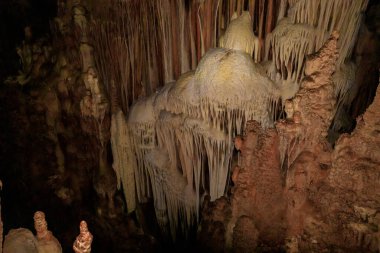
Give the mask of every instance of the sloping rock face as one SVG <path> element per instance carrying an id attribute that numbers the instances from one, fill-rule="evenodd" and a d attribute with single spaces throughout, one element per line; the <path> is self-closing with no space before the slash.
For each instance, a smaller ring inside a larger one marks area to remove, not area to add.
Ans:
<path id="1" fill-rule="evenodd" d="M 247 226 L 248 221 L 244 224 L 238 221 L 244 217 L 245 221 L 249 218 L 254 222 L 256 227 L 260 233 L 260 239 L 267 242 L 278 242 L 283 240 L 284 231 L 282 224 L 284 209 L 284 202 L 282 196 L 282 180 L 280 170 L 280 154 L 278 149 L 279 141 L 279 137 L 275 129 L 263 130 L 258 123 L 253 121 L 247 124 L 246 135 L 243 139 L 236 139 L 235 144 L 237 148 L 241 150 L 241 165 L 234 168 L 232 179 L 235 185 L 232 190 L 231 205 L 232 203 L 232 218 L 228 225 L 228 232 L 233 231 L 233 234 L 241 229 L 241 225 Z M 233 236 L 232 245 L 234 249 L 239 246 L 239 239 Z M 228 242 L 231 243 L 230 233 L 226 233 Z"/>
<path id="2" fill-rule="evenodd" d="M 232 210 L 228 216 L 222 217 L 215 210 L 203 209 L 203 219 L 200 234 L 201 238 L 206 222 L 208 235 L 219 229 L 225 231 L 224 235 L 218 237 L 219 247 L 216 251 L 252 252 L 256 250 L 263 252 L 285 251 L 293 252 L 377 252 L 379 246 L 380 194 L 380 137 L 380 90 L 373 103 L 363 116 L 359 118 L 356 130 L 350 135 L 342 135 L 333 149 L 326 139 L 328 129 L 334 114 L 335 97 L 334 99 L 332 76 L 335 70 L 334 64 L 338 56 L 337 51 L 338 34 L 333 33 L 331 37 L 317 53 L 308 57 L 305 70 L 305 75 L 299 91 L 293 99 L 286 101 L 285 108 L 287 119 L 278 121 L 273 129 L 264 129 L 256 122 L 249 122 L 246 127 L 244 136 L 235 139 L 235 146 L 240 152 L 239 165 L 233 170 L 232 177 L 233 185 L 230 198 L 224 200 L 223 210 Z M 219 244 L 224 241 L 223 250 Z M 208 207 L 213 208 L 212 202 Z M 215 238 L 209 237 L 211 241 Z"/>
<path id="3" fill-rule="evenodd" d="M 351 135 L 347 134 L 342 135 L 337 142 L 334 150 L 332 153 L 332 166 L 326 181 L 319 191 L 311 192 L 312 200 L 318 202 L 322 219 L 325 224 L 330 224 L 328 234 L 324 231 L 324 240 L 330 237 L 329 243 L 331 240 L 347 251 L 358 252 L 376 252 L 379 248 L 380 239 L 379 235 L 380 217 L 380 115 L 380 89 L 377 89 L 376 97 L 373 102 L 364 114 L 357 119 L 357 126 L 355 130 Z"/>

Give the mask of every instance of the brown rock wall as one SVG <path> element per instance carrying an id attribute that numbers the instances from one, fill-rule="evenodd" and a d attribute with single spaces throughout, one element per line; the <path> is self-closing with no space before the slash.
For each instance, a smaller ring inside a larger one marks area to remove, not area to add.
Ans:
<path id="1" fill-rule="evenodd" d="M 233 187 L 231 191 L 230 202 L 226 201 L 226 209 L 231 209 L 231 217 L 218 218 L 220 227 L 222 221 L 226 230 L 224 251 L 253 252 L 255 248 L 265 252 L 271 252 L 282 249 L 288 252 L 377 252 L 379 248 L 380 184 L 380 88 L 373 103 L 362 117 L 358 118 L 357 129 L 350 135 L 342 135 L 333 149 L 326 139 L 328 129 L 334 114 L 333 75 L 337 56 L 337 45 L 338 35 L 333 33 L 331 37 L 319 51 L 307 59 L 304 78 L 299 91 L 293 99 L 286 101 L 285 109 L 288 119 L 277 121 L 274 129 L 263 129 L 255 122 L 249 122 L 246 127 L 245 135 L 235 139 L 235 146 L 240 152 L 240 163 L 232 172 Z M 212 231 L 213 223 L 208 222 L 208 230 Z M 213 211 L 207 209 L 203 211 L 212 215 Z M 209 221 L 215 218 L 208 216 Z"/>

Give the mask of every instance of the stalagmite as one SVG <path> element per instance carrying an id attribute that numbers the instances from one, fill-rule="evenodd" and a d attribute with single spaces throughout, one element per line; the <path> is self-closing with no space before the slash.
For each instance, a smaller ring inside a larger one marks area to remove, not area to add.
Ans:
<path id="1" fill-rule="evenodd" d="M 86 42 L 88 41 L 87 32 L 87 26 L 88 24 L 86 16 L 86 11 L 84 7 L 80 5 L 80 1 L 79 4 L 75 5 L 73 8 L 73 19 L 75 23 L 81 30 L 81 40 L 82 42 Z"/>
<path id="2" fill-rule="evenodd" d="M 5 237 L 4 244 L 3 252 L 6 253 L 39 253 L 37 246 L 37 241 L 33 234 L 30 230 L 23 228 L 20 228 L 16 229 L 11 229 Z"/>
<path id="3" fill-rule="evenodd" d="M 219 40 L 219 45 L 221 48 L 225 48 L 237 50 L 245 52 L 249 54 L 254 57 L 255 62 L 259 62 L 259 42 L 258 38 L 254 35 L 252 25 L 251 19 L 249 12 L 244 12 L 239 18 L 235 12 L 234 16 L 225 33 Z"/>
<path id="4" fill-rule="evenodd" d="M 88 24 L 85 14 L 86 11 L 84 7 L 80 5 L 77 5 L 73 7 L 73 19 L 75 23 L 79 28 L 81 32 L 81 35 L 79 39 L 81 44 L 80 45 L 80 49 L 82 64 L 82 70 L 83 72 L 87 72 L 90 67 L 95 67 L 94 62 L 93 52 L 93 48 L 88 42 L 88 37 L 87 35 L 88 31 L 87 22 Z"/>
<path id="5" fill-rule="evenodd" d="M 37 234 L 36 233 L 37 247 L 39 253 L 62 253 L 62 249 L 60 244 L 56 238 L 54 236 L 51 231 L 49 231 L 47 227 L 47 223 L 45 219 L 45 215 L 42 211 L 37 211 L 34 215 L 34 226 L 36 230 Z"/>
<path id="6" fill-rule="evenodd" d="M 88 70 L 88 72 L 83 75 L 85 84 L 87 89 L 87 94 L 82 100 L 80 105 L 81 107 L 82 116 L 87 117 L 94 117 L 99 123 L 103 120 L 108 109 L 108 102 L 102 90 L 102 88 L 95 70 L 91 66 Z"/>
<path id="7" fill-rule="evenodd" d="M 93 238 L 92 234 L 89 232 L 86 221 L 81 221 L 80 224 L 80 234 L 77 236 L 75 241 L 73 245 L 73 249 L 75 253 L 90 253 L 91 251 L 91 246 Z"/>

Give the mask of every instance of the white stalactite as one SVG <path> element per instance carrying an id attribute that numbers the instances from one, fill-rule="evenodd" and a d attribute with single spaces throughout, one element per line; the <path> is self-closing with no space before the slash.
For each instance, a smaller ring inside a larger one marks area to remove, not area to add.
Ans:
<path id="1" fill-rule="evenodd" d="M 321 47 L 333 31 L 338 31 L 340 35 L 339 44 L 339 57 L 337 63 L 338 67 L 342 65 L 351 55 L 361 20 L 363 14 L 368 4 L 368 0 L 315 0 L 311 1 L 307 0 L 300 0 L 296 1 L 289 1 L 290 7 L 287 15 L 291 18 L 293 23 L 302 23 L 314 26 L 318 32 L 316 40 L 316 51 Z"/>
<path id="2" fill-rule="evenodd" d="M 151 196 L 151 189 L 149 173 L 151 164 L 145 159 L 148 153 L 156 147 L 155 134 L 155 124 L 156 118 L 154 113 L 153 102 L 155 98 L 155 95 L 145 99 L 141 100 L 134 105 L 131 110 L 129 115 L 128 122 L 131 144 L 129 146 L 135 156 L 136 166 L 134 169 L 136 184 L 137 195 L 139 202 L 146 202 L 147 198 Z"/>
<path id="3" fill-rule="evenodd" d="M 274 122 L 270 111 L 280 95 L 276 85 L 266 76 L 263 68 L 259 65 L 254 63 L 251 57 L 243 51 L 228 49 L 215 49 L 208 52 L 203 58 L 196 71 L 187 73 L 180 77 L 177 82 L 168 84 L 151 97 L 140 101 L 133 106 L 128 119 L 128 126 L 130 130 L 131 150 L 136 156 L 135 174 L 138 199 L 142 201 L 152 193 L 158 221 L 163 231 L 170 232 L 171 236 L 175 239 L 177 229 L 181 228 L 186 235 L 186 228 L 191 225 L 198 216 L 201 192 L 209 192 L 212 201 L 224 195 L 232 157 L 233 145 L 233 139 L 236 134 L 241 134 L 246 121 L 253 119 L 258 120 L 265 127 L 270 127 Z M 207 168 L 209 177 L 207 183 L 201 183 Z M 123 174 L 119 170 L 118 175 Z"/>
<path id="4" fill-rule="evenodd" d="M 305 56 L 314 52 L 315 48 L 315 44 L 316 32 L 313 26 L 305 24 L 294 24 L 287 18 L 283 18 L 273 31 L 270 38 L 271 38 L 269 47 L 272 47 L 273 59 L 277 72 L 280 73 L 280 80 L 291 80 L 297 82 L 303 77 L 303 68 L 305 60 Z"/>
<path id="5" fill-rule="evenodd" d="M 267 62 L 272 51 L 272 58 L 275 68 L 275 73 L 272 68 L 268 68 L 267 71 L 272 79 L 281 86 L 290 86 L 284 89 L 289 92 L 287 98 L 291 97 L 291 91 L 295 91 L 294 95 L 303 76 L 305 56 L 319 50 L 333 31 L 337 31 L 340 35 L 338 44 L 339 48 L 339 57 L 336 64 L 337 68 L 345 68 L 344 64 L 350 59 L 353 49 L 362 17 L 369 0 L 285 0 L 280 3 L 278 26 L 266 37 L 265 54 L 264 58 Z M 289 6 L 286 19 L 284 17 L 284 9 Z M 343 79 L 348 79 L 351 77 L 347 77 Z"/>
<path id="6" fill-rule="evenodd" d="M 123 185 L 129 185 L 129 179 L 123 178 L 132 173 L 121 171 L 134 168 L 138 201 L 144 201 L 148 197 L 153 196 L 157 219 L 163 231 L 175 238 L 177 229 L 181 229 L 185 235 L 187 229 L 198 217 L 201 193 L 207 192 L 213 201 L 225 193 L 233 151 L 233 139 L 236 134 L 242 134 L 245 122 L 249 120 L 258 120 L 265 128 L 273 125 L 272 108 L 281 95 L 277 87 L 265 74 L 265 70 L 260 65 L 255 64 L 250 54 L 257 53 L 256 40 L 251 30 L 250 19 L 248 13 L 231 23 L 236 27 L 228 31 L 225 37 L 226 48 L 212 49 L 204 56 L 196 70 L 182 75 L 175 83 L 169 83 L 151 97 L 139 101 L 131 109 L 127 124 L 122 123 L 122 115 L 115 115 L 113 131 L 115 145 L 123 145 L 130 150 L 121 150 L 129 159 L 121 159 L 120 147 L 113 147 L 116 157 L 114 168 Z M 234 40 L 239 22 L 245 32 L 238 40 Z M 129 131 L 130 139 L 120 140 L 120 136 Z M 208 182 L 204 182 L 207 168 Z M 129 163 L 127 167 L 119 163 Z M 134 154 L 135 162 L 130 159 Z"/>
<path id="7" fill-rule="evenodd" d="M 222 49 L 212 49 L 206 54 L 200 62 L 195 74 L 194 79 L 195 90 L 200 100 L 201 117 L 206 121 L 211 121 L 214 127 L 221 130 L 225 130 L 230 137 L 235 134 L 240 134 L 243 126 L 247 120 L 258 120 L 264 127 L 268 127 L 273 124 L 269 108 L 280 96 L 280 91 L 275 84 L 266 76 L 265 71 L 260 65 L 254 63 L 252 59 L 249 55 L 239 51 Z"/>
<path id="8" fill-rule="evenodd" d="M 118 188 L 120 189 L 121 185 L 123 186 L 124 194 L 127 204 L 127 209 L 129 213 L 135 210 L 136 206 L 135 177 L 134 173 L 134 169 L 137 167 L 135 158 L 131 148 L 131 144 L 129 132 L 129 128 L 124 115 L 121 110 L 116 113 L 112 115 L 111 128 L 111 140 L 113 159 L 113 168 L 116 172 L 118 184 Z"/>
<path id="9" fill-rule="evenodd" d="M 273 126 L 278 101 L 290 98 L 297 92 L 299 83 L 303 76 L 305 56 L 316 51 L 333 30 L 340 30 L 345 40 L 354 38 L 361 10 L 366 6 L 368 0 L 349 1 L 338 0 L 334 1 L 326 0 L 282 0 L 280 16 L 286 16 L 266 39 L 265 64 L 261 65 L 255 63 L 260 56 L 258 39 L 254 36 L 249 14 L 245 13 L 231 22 L 220 42 L 221 48 L 211 49 L 204 55 L 195 71 L 185 73 L 175 82 L 170 83 L 150 97 L 139 101 L 131 109 L 127 124 L 122 123 L 116 114 L 112 135 L 121 136 L 129 132 L 129 138 L 115 137 L 113 144 L 125 146 L 128 151 L 114 146 L 116 158 L 114 167 L 121 183 L 128 185 L 129 181 L 125 177 L 132 173 L 124 171 L 133 168 L 136 185 L 137 198 L 141 203 L 148 197 L 153 197 L 157 220 L 163 231 L 175 238 L 179 228 L 186 235 L 186 228 L 197 219 L 202 194 L 209 194 L 212 201 L 225 194 L 233 151 L 233 137 L 243 133 L 245 123 L 249 120 L 256 120 L 265 128 Z M 298 153 L 297 144 L 302 142 L 302 138 L 296 138 L 289 143 L 284 139 L 280 141 L 280 149 L 282 163 L 287 153 L 290 164 Z M 344 94 L 352 78 L 347 74 L 336 73 L 337 94 Z M 344 59 L 349 56 L 352 45 L 342 41 Z M 346 14 L 338 15 L 339 2 L 343 9 L 355 17 L 347 21 Z M 351 72 L 350 67 L 342 67 L 342 73 Z M 290 7 L 287 15 L 284 14 L 288 3 Z M 349 23 L 345 33 L 343 22 Z M 269 47 L 274 60 L 269 59 Z M 168 33 L 167 28 L 161 28 L 163 33 Z M 129 163 L 128 168 L 120 163 Z M 163 12 L 161 18 L 167 18 Z M 124 154 L 128 159 L 121 158 Z"/>

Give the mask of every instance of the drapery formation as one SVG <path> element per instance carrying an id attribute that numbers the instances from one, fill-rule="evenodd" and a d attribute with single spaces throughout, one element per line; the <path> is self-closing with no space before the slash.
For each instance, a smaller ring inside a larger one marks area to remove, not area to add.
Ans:
<path id="1" fill-rule="evenodd" d="M 278 0 L 265 1 L 261 0 L 228 0 L 224 1 L 216 0 L 199 1 L 157 0 L 142 1 L 130 0 L 124 1 L 114 0 L 108 1 L 102 0 L 95 3 L 88 3 L 89 9 L 94 15 L 90 27 L 90 36 L 93 42 L 96 65 L 101 79 L 109 90 L 115 84 L 121 99 L 121 107 L 126 114 L 131 104 L 140 97 L 149 95 L 168 82 L 178 79 L 180 75 L 190 70 L 194 70 L 202 56 L 210 49 L 217 46 L 219 37 L 223 35 L 235 12 L 239 15 L 244 11 L 249 11 L 253 28 L 258 39 L 257 45 L 258 49 L 254 57 L 261 60 L 264 45 L 263 41 L 266 34 L 272 30 L 275 23 Z"/>
<path id="2" fill-rule="evenodd" d="M 127 158 L 131 154 L 135 154 L 135 160 L 126 160 L 123 168 L 120 162 L 113 164 L 120 179 L 128 189 L 133 183 L 130 177 L 121 177 L 133 167 L 134 171 L 138 201 L 143 202 L 149 197 L 153 197 L 157 219 L 163 231 L 170 232 L 172 238 L 176 238 L 176 232 L 179 227 L 186 234 L 187 229 L 197 218 L 202 195 L 209 194 L 213 201 L 224 194 L 228 183 L 229 169 L 231 165 L 233 149 L 233 139 L 237 134 L 241 134 L 246 121 L 252 119 L 259 121 L 265 128 L 273 125 L 274 108 L 280 96 L 280 89 L 267 77 L 263 68 L 252 59 L 257 43 L 250 41 L 255 37 L 251 29 L 244 29 L 250 26 L 250 17 L 247 12 L 234 20 L 223 39 L 226 43 L 220 48 L 211 49 L 203 56 L 196 69 L 181 76 L 177 81 L 166 84 L 159 92 L 140 100 L 131 108 L 125 128 L 129 131 L 130 145 L 113 146 L 115 156 Z M 113 117 L 113 129 L 117 129 L 125 119 L 119 117 L 121 111 Z M 126 139 L 124 133 L 115 132 L 112 137 L 113 143 Z M 243 28 L 245 36 L 235 36 Z M 126 151 L 121 150 L 127 146 L 131 149 Z M 130 191 L 126 195 L 130 199 Z"/>
<path id="3" fill-rule="evenodd" d="M 315 52 L 321 48 L 323 44 L 333 31 L 337 31 L 340 35 L 339 46 L 339 57 L 336 63 L 337 70 L 334 80 L 336 82 L 335 91 L 337 97 L 341 100 L 352 85 L 352 77 L 354 70 L 350 61 L 351 56 L 363 14 L 368 4 L 368 0 L 349 1 L 345 0 L 338 0 L 334 1 L 322 0 L 311 1 L 303 0 L 282 0 L 280 6 L 278 24 L 274 30 L 266 38 L 265 59 L 271 62 L 267 63 L 269 76 L 275 81 L 284 85 L 292 87 L 294 83 L 299 84 L 304 75 L 303 71 L 305 60 L 305 55 Z M 290 88 L 289 94 L 293 96 L 296 90 Z"/>
<path id="4" fill-rule="evenodd" d="M 114 0 L 88 7 L 95 14 L 89 26 L 89 36 L 94 48 L 95 66 L 108 93 L 115 89 L 117 98 L 111 126 L 114 167 L 119 180 L 123 184 L 129 212 L 133 210 L 136 200 L 143 202 L 153 196 L 157 217 L 162 228 L 174 237 L 178 226 L 184 229 L 196 219 L 202 194 L 210 194 L 212 201 L 225 193 L 233 151 L 232 138 L 242 133 L 246 120 L 257 120 L 265 127 L 272 126 L 279 99 L 285 100 L 292 97 L 297 91 L 304 74 L 305 56 L 317 51 L 334 30 L 340 33 L 340 48 L 337 63 L 336 85 L 335 94 L 339 98 L 348 90 L 355 67 L 345 63 L 350 59 L 362 12 L 366 7 L 368 0 L 348 1 L 326 1 L 287 0 L 277 1 L 251 0 L 219 1 L 215 0 L 197 1 L 122 1 Z M 289 150 L 288 143 L 282 143 L 282 150 Z"/>

